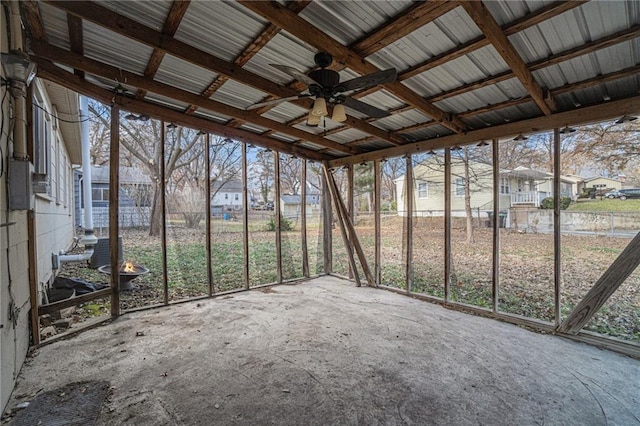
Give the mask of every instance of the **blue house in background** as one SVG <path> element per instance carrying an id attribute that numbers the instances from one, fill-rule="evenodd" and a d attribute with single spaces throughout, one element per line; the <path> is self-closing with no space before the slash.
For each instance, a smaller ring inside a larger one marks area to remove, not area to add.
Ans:
<path id="1" fill-rule="evenodd" d="M 148 226 L 150 209 L 153 195 L 153 187 L 151 178 L 144 173 L 142 169 L 130 167 L 120 167 L 119 178 L 120 185 L 119 196 L 120 226 L 124 227 L 141 226 Z M 104 166 L 92 166 L 91 170 L 92 188 L 92 200 L 94 228 L 108 228 L 109 214 L 108 210 L 109 204 L 109 165 Z M 83 182 L 81 170 L 74 170 L 74 196 L 76 203 L 76 227 L 82 227 L 84 203 L 82 196 L 82 188 Z"/>

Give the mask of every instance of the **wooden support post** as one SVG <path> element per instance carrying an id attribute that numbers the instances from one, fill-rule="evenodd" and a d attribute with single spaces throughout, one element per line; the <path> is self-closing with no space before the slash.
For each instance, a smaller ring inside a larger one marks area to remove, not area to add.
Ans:
<path id="1" fill-rule="evenodd" d="M 354 216 L 355 218 L 354 209 L 354 165 L 350 163 L 347 167 L 347 188 L 348 186 L 347 195 L 347 213 L 353 224 L 354 222 Z M 358 273 L 357 269 L 356 271 L 352 270 L 349 266 L 348 274 L 349 278 L 354 278 L 354 275 Z M 350 234 L 350 240 L 353 240 L 353 236 Z"/>
<path id="2" fill-rule="evenodd" d="M 341 234 L 348 258 L 349 265 L 352 270 L 356 271 L 355 262 L 352 249 L 349 241 L 347 228 L 345 224 L 346 220 L 346 213 L 342 208 L 338 200 L 337 188 L 329 167 L 325 164 L 323 168 L 325 179 L 330 195 L 334 202 L 336 209 L 336 214 L 341 231 Z M 356 273 L 354 276 L 357 286 L 360 287 L 361 285 L 359 274 Z"/>
<path id="3" fill-rule="evenodd" d="M 303 276 L 308 278 L 310 276 L 309 267 L 307 235 L 307 211 L 306 207 L 307 195 L 307 163 L 305 159 L 300 159 L 301 163 L 301 206 L 300 211 L 301 217 L 300 221 L 301 225 L 301 237 L 302 259 Z"/>
<path id="4" fill-rule="evenodd" d="M 375 265 L 375 281 L 374 279 L 375 286 L 379 286 L 381 283 L 381 211 L 381 164 L 380 160 L 374 160 L 374 222 L 375 234 L 374 238 L 375 250 L 374 259 Z"/>
<path id="5" fill-rule="evenodd" d="M 493 312 L 498 312 L 499 304 L 499 253 L 500 249 L 499 240 L 500 233 L 499 228 L 500 199 L 499 186 L 500 185 L 498 139 L 493 139 L 492 144 L 493 181 L 493 215 L 492 219 L 493 235 L 493 256 L 492 260 L 493 264 L 492 273 L 492 300 Z"/>
<path id="6" fill-rule="evenodd" d="M 165 165 L 166 126 L 164 121 L 161 121 L 161 143 L 160 150 L 161 154 L 160 169 L 160 192 L 161 214 L 161 242 L 162 264 L 162 269 L 163 273 L 162 277 L 163 287 L 163 304 L 168 305 L 169 300 L 168 277 L 167 254 L 167 239 L 166 216 L 166 188 Z M 175 132 L 175 129 L 170 130 Z"/>
<path id="7" fill-rule="evenodd" d="M 242 142 L 242 175 L 243 219 L 243 258 L 244 262 L 243 267 L 244 288 L 248 290 L 250 281 L 249 268 L 249 239 L 248 216 L 249 209 L 248 202 L 248 189 L 247 150 L 247 144 Z"/>
<path id="8" fill-rule="evenodd" d="M 405 204 L 406 208 L 405 225 L 406 240 L 405 255 L 406 256 L 405 267 L 406 291 L 411 293 L 412 285 L 412 269 L 413 237 L 413 223 L 414 201 L 414 189 L 412 159 L 411 154 L 406 154 L 406 161 L 405 186 Z"/>
<path id="9" fill-rule="evenodd" d="M 445 153 L 444 200 L 445 205 L 444 206 L 445 213 L 444 222 L 445 229 L 444 236 L 445 239 L 444 244 L 444 279 L 444 284 L 445 302 L 449 302 L 450 298 L 451 268 L 452 261 L 451 256 L 452 252 L 451 247 L 451 177 L 451 153 L 450 148 L 446 148 Z"/>
<path id="10" fill-rule="evenodd" d="M 575 334 L 583 328 L 593 316 L 636 268 L 640 265 L 640 233 L 638 233 L 603 274 L 591 289 L 556 330 L 564 333 Z"/>
<path id="11" fill-rule="evenodd" d="M 206 232 L 206 248 L 207 270 L 208 293 L 211 297 L 215 291 L 213 284 L 212 258 L 211 245 L 212 241 L 211 236 L 211 203 L 210 156 L 210 133 L 207 132 L 205 140 L 206 163 L 205 161 L 206 173 L 205 188 L 206 194 L 205 198 L 206 200 L 205 204 Z"/>
<path id="12" fill-rule="evenodd" d="M 333 272 L 332 253 L 332 232 L 333 222 L 331 200 L 327 178 L 322 179 L 322 192 L 323 202 L 322 206 L 323 216 L 323 265 L 325 274 L 330 274 Z"/>
<path id="13" fill-rule="evenodd" d="M 119 117 L 120 111 L 118 106 L 111 106 L 110 129 L 110 164 L 109 187 L 109 232 L 110 260 L 111 310 L 111 316 L 116 317 L 120 315 L 120 267 L 118 246 L 119 226 L 119 150 L 120 146 L 119 137 Z"/>
<path id="14" fill-rule="evenodd" d="M 554 203 L 554 295 L 554 309 L 555 325 L 559 326 L 561 322 L 561 281 L 562 277 L 561 268 L 561 218 L 560 201 L 561 183 L 560 179 L 561 169 L 561 151 L 560 146 L 561 142 L 558 128 L 554 128 L 553 153 L 553 181 Z"/>
<path id="15" fill-rule="evenodd" d="M 37 263 L 36 230 L 36 217 L 35 210 L 31 209 L 27 213 L 28 249 L 28 264 L 29 270 L 28 274 L 29 280 L 30 306 L 30 321 L 32 336 L 31 344 L 35 346 L 40 343 L 39 318 L 38 310 L 39 308 Z M 26 130 L 27 154 L 30 158 L 34 159 L 34 148 L 33 121 L 33 87 L 32 85 L 27 88 L 27 101 L 25 106 Z M 5 232 L 10 232 L 8 227 Z"/>
<path id="16" fill-rule="evenodd" d="M 335 181 L 329 171 L 329 167 L 326 161 L 324 167 L 328 174 L 330 190 L 332 190 L 332 197 L 334 197 L 335 202 L 348 233 L 348 236 L 352 236 L 351 244 L 357 254 L 364 274 L 366 278 L 369 285 L 373 286 L 374 280 L 372 275 L 353 225 L 346 211 L 346 208 L 340 195 Z M 358 278 L 358 273 L 354 275 Z"/>
<path id="17" fill-rule="evenodd" d="M 276 258 L 277 278 L 277 282 L 280 283 L 283 281 L 282 265 L 282 246 L 281 223 L 280 193 L 280 170 L 279 153 L 274 150 L 274 170 L 275 176 L 274 180 L 275 186 L 275 197 L 274 201 L 275 215 L 275 221 L 276 227 L 275 231 L 276 239 Z"/>

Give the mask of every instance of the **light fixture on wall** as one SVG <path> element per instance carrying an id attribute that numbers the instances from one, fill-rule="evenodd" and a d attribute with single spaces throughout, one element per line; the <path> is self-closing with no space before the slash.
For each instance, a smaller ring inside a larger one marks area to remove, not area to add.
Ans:
<path id="1" fill-rule="evenodd" d="M 457 151 L 462 149 L 463 148 L 457 145 L 450 148 L 453 151 Z"/>
<path id="2" fill-rule="evenodd" d="M 638 117 L 637 117 L 630 115 L 626 114 L 616 121 L 616 124 L 621 124 L 637 120 Z"/>
<path id="3" fill-rule="evenodd" d="M 201 130 L 197 132 L 197 136 L 201 136 L 206 134 L 206 132 L 205 132 Z"/>
<path id="4" fill-rule="evenodd" d="M 576 129 L 568 126 L 568 125 L 563 128 L 559 130 L 559 134 L 567 134 L 576 132 Z"/>
<path id="5" fill-rule="evenodd" d="M 8 85 L 13 96 L 24 95 L 26 87 L 28 87 L 36 74 L 36 64 L 30 61 L 29 57 L 25 52 L 18 50 L 11 50 L 7 53 L 3 53 L 0 55 L 6 71 Z"/>
<path id="6" fill-rule="evenodd" d="M 484 140 L 480 142 L 477 145 L 477 147 L 482 147 L 490 145 L 485 141 Z"/>
<path id="7" fill-rule="evenodd" d="M 178 126 L 174 123 L 169 123 L 165 126 L 169 129 L 176 129 Z"/>
<path id="8" fill-rule="evenodd" d="M 528 139 L 528 138 L 521 133 L 521 134 L 518 135 L 512 140 L 517 141 L 524 141 Z"/>
<path id="9" fill-rule="evenodd" d="M 437 153 L 432 149 L 431 149 L 426 153 L 429 155 L 434 155 Z"/>

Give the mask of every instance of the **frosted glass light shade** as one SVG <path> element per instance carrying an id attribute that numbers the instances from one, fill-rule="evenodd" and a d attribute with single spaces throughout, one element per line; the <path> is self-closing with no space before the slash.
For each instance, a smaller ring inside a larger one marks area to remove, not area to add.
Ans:
<path id="1" fill-rule="evenodd" d="M 343 122 L 347 120 L 347 118 L 344 106 L 341 104 L 336 104 L 333 109 L 332 120 L 338 122 Z"/>
<path id="2" fill-rule="evenodd" d="M 313 111 L 311 111 L 308 116 L 307 121 L 307 125 L 310 125 L 315 126 L 319 125 L 321 121 L 321 117 L 318 115 L 313 114 Z"/>
<path id="3" fill-rule="evenodd" d="M 326 102 L 324 98 L 318 97 L 315 101 L 313 106 L 312 113 L 314 115 L 320 116 L 324 116 L 328 115 L 328 112 Z"/>

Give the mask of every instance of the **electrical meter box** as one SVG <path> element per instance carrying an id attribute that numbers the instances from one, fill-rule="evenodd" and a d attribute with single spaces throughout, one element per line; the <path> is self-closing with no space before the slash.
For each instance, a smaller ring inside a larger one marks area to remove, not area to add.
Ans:
<path id="1" fill-rule="evenodd" d="M 34 196 L 32 184 L 33 165 L 30 161 L 23 159 L 16 159 L 10 158 L 8 172 L 8 189 L 9 195 L 8 206 L 10 210 L 32 210 L 34 207 Z"/>

